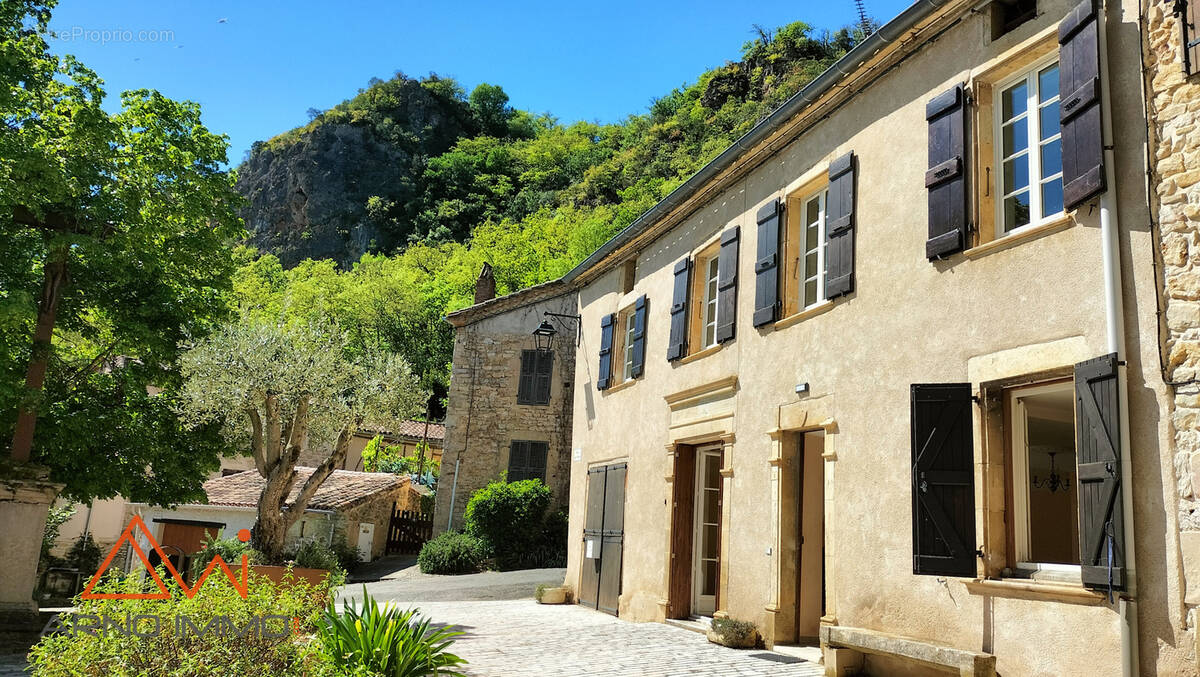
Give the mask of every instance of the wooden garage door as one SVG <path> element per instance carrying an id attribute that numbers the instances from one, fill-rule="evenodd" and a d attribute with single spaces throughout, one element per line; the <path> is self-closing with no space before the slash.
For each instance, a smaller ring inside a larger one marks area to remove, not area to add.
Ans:
<path id="1" fill-rule="evenodd" d="M 587 508 L 583 535 L 579 603 L 615 615 L 618 611 L 623 554 L 623 517 L 625 493 L 626 463 L 618 463 L 590 469 L 588 473 Z"/>

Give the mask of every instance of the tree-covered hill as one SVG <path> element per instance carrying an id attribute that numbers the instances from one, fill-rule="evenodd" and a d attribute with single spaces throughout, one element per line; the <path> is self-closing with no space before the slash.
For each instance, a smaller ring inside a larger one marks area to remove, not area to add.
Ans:
<path id="1" fill-rule="evenodd" d="M 246 251 L 236 285 L 243 310 L 308 320 L 316 313 L 331 313 L 366 341 L 380 341 L 405 354 L 435 385 L 446 383 L 452 338 L 441 316 L 470 303 L 473 280 L 485 260 L 494 266 L 499 294 L 506 293 L 560 276 L 667 194 L 839 58 L 863 36 L 859 28 L 820 33 L 801 21 L 770 31 L 756 28 L 758 36 L 744 45 L 740 57 L 655 100 L 648 111 L 614 124 L 576 123 L 564 126 L 550 117 L 512 109 L 501 87 L 483 84 L 468 95 L 455 81 L 431 75 L 418 80 L 399 74 L 387 82 L 377 80 L 353 98 L 326 112 L 313 112 L 311 123 L 256 145 L 239 169 L 238 188 L 250 201 L 243 213 L 255 250 Z"/>

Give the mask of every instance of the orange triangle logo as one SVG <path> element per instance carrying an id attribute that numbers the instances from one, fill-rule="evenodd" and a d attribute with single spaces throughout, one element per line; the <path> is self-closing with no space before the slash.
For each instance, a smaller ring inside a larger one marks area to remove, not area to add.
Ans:
<path id="1" fill-rule="evenodd" d="M 170 593 L 155 568 L 151 566 L 148 557 L 134 536 L 134 529 L 137 528 L 145 538 L 151 549 L 158 554 L 161 562 L 176 583 L 184 592 L 187 598 L 193 598 L 213 570 L 219 565 L 241 597 L 246 600 L 248 593 L 248 555 L 242 554 L 241 581 L 235 578 L 229 566 L 220 555 L 214 556 L 193 587 L 188 586 L 174 567 L 160 545 L 150 532 L 139 515 L 134 515 L 131 521 L 80 595 L 80 599 L 170 599 Z M 126 541 L 141 561 L 159 590 L 157 593 L 96 593 L 92 591 Z M 243 541 L 248 540 L 248 531 L 245 538 L 238 534 Z"/>

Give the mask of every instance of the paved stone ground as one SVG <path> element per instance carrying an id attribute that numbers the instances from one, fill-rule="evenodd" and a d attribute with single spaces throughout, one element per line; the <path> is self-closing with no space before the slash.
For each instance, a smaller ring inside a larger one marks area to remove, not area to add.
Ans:
<path id="1" fill-rule="evenodd" d="M 473 574 L 452 576 L 422 574 L 414 562 L 401 564 L 393 571 L 375 572 L 375 580 L 366 582 L 366 586 L 372 596 L 379 600 L 395 600 L 403 602 L 462 601 L 489 601 L 531 598 L 539 583 L 553 586 L 562 585 L 566 569 L 558 568 L 501 572 L 489 571 Z M 340 592 L 340 598 L 360 599 L 363 583 L 348 583 Z"/>
<path id="2" fill-rule="evenodd" d="M 471 676 L 528 677 L 708 676 L 753 676 L 816 677 L 824 674 L 822 665 L 763 650 L 735 650 L 711 644 L 699 633 L 658 623 L 633 623 L 575 605 L 539 605 L 531 599 L 517 600 L 461 602 L 424 602 L 417 604 L 425 616 L 464 632 L 453 647 L 456 653 L 471 662 L 464 671 Z"/>

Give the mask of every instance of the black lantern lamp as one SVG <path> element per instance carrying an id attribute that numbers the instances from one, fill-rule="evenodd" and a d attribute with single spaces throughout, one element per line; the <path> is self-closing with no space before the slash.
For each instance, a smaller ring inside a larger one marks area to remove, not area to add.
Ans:
<path id="1" fill-rule="evenodd" d="M 556 328 L 547 320 L 543 320 L 536 329 L 532 332 L 537 350 L 548 353 L 551 349 L 553 338 L 558 332 Z"/>

